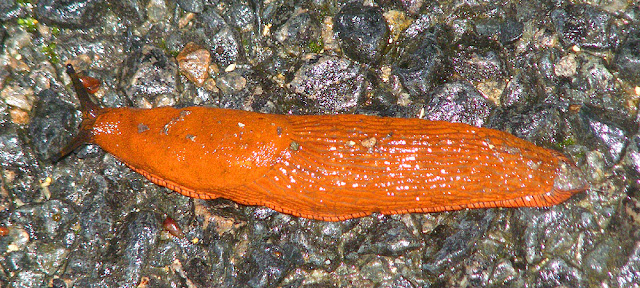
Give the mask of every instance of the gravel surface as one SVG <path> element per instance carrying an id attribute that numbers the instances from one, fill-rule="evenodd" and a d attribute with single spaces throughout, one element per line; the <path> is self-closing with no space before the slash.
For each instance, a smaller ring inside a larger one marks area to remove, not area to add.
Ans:
<path id="1" fill-rule="evenodd" d="M 322 1 L 132 0 L 1 0 L 0 11 L 0 287 L 640 287 L 640 66 L 640 5 L 633 1 L 439 1 L 405 0 L 372 2 Z M 427 214 L 377 215 L 339 222 L 324 222 L 297 218 L 262 207 L 246 207 L 227 200 L 196 201 L 155 185 L 94 145 L 86 145 L 54 164 L 47 160 L 73 137 L 81 120 L 77 99 L 64 68 L 67 63 L 102 82 L 95 98 L 105 107 L 209 106 L 282 114 L 329 114 L 344 113 L 454 121 L 506 131 L 541 146 L 558 150 L 573 159 L 591 184 L 591 188 L 552 208 L 486 209 Z M 183 234 L 166 231 L 172 218 Z"/>

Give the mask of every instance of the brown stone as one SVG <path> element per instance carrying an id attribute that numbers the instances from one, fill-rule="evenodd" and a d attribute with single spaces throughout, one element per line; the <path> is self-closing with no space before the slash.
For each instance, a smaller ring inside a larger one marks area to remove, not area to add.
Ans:
<path id="1" fill-rule="evenodd" d="M 211 58 L 210 53 L 208 50 L 192 42 L 189 42 L 178 55 L 176 58 L 181 73 L 191 81 L 198 87 L 202 87 L 209 75 L 208 71 Z"/>

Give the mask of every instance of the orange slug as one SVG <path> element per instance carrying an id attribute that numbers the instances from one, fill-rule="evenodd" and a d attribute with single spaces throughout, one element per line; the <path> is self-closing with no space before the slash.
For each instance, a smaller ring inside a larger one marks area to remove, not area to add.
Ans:
<path id="1" fill-rule="evenodd" d="M 91 101 L 71 65 L 66 66 L 81 104 L 84 117 L 79 134 L 56 157 L 62 157 L 83 143 L 95 143 L 130 167 L 158 185 L 165 186 L 186 196 L 203 199 L 226 198 L 245 205 L 263 205 L 280 212 L 302 217 L 330 221 L 338 221 L 377 213 L 390 214 L 417 212 L 435 212 L 473 208 L 506 207 L 542 207 L 558 204 L 588 187 L 579 170 L 570 160 L 558 152 L 540 147 L 502 131 L 449 122 L 353 115 L 296 116 L 264 114 L 244 111 L 201 107 L 137 109 L 133 108 L 101 108 Z"/>

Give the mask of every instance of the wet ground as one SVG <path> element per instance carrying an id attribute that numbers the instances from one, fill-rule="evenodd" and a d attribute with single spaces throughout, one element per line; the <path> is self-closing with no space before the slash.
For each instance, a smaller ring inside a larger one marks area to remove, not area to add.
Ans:
<path id="1" fill-rule="evenodd" d="M 437 1 L 405 0 L 372 2 L 302 1 L 117 1 L 8 0 L 0 2 L 0 287 L 554 287 L 640 287 L 640 131 L 640 6 L 629 1 L 502 1 Z M 246 207 L 227 200 L 193 200 L 151 183 L 96 146 L 87 145 L 55 163 L 46 160 L 75 135 L 81 118 L 77 98 L 64 71 L 67 62 L 102 83 L 94 98 L 105 107 L 209 106 L 281 114 L 362 114 L 453 121 L 502 130 L 569 156 L 582 171 L 592 188 L 552 208 L 481 209 L 428 214 L 376 215 L 339 222 L 326 222 L 297 218 L 262 207 Z M 172 236 L 162 223 L 173 218 L 185 237 Z"/>

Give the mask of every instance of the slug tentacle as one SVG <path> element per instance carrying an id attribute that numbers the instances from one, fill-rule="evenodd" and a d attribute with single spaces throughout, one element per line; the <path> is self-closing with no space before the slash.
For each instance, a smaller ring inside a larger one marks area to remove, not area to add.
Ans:
<path id="1" fill-rule="evenodd" d="M 66 69 L 66 73 L 70 76 L 75 91 L 80 102 L 83 119 L 80 126 L 80 130 L 76 136 L 56 154 L 53 155 L 50 160 L 53 162 L 57 162 L 62 158 L 70 153 L 78 147 L 84 144 L 92 142 L 92 133 L 91 131 L 94 125 L 95 120 L 100 113 L 103 113 L 104 109 L 95 103 L 90 97 L 85 86 L 83 84 L 75 70 L 71 64 L 67 64 Z"/>
<path id="2" fill-rule="evenodd" d="M 90 97 L 86 88 L 71 64 L 67 64 L 66 68 L 66 72 L 70 77 L 81 106 L 81 110 L 84 118 L 95 119 L 102 108 L 94 102 Z"/>

